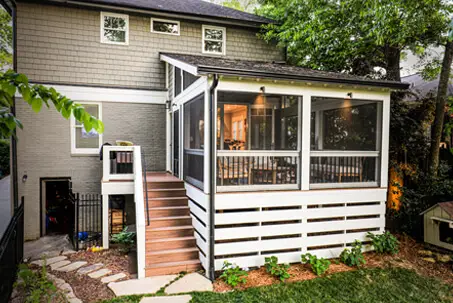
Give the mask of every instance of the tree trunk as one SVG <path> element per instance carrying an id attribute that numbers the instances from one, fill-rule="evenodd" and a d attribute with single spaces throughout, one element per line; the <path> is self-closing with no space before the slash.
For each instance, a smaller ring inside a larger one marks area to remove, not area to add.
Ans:
<path id="1" fill-rule="evenodd" d="M 401 53 L 400 49 L 395 47 L 394 47 L 389 46 L 385 47 L 385 55 L 387 62 L 386 75 L 386 79 L 388 80 L 397 81 L 401 81 L 401 66 L 400 68 Z"/>
<path id="2" fill-rule="evenodd" d="M 439 149 L 442 135 L 446 102 L 447 98 L 447 93 L 450 74 L 453 57 L 453 41 L 449 41 L 446 45 L 445 50 L 439 82 L 438 91 L 436 101 L 435 119 L 433 124 L 431 141 L 429 165 L 431 174 L 437 175 L 439 164 Z"/>

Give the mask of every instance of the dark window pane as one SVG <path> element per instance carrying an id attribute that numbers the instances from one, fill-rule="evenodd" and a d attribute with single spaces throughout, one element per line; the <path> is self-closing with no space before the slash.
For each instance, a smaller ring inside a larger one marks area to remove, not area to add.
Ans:
<path id="1" fill-rule="evenodd" d="M 181 92 L 181 83 L 182 85 L 181 70 L 177 67 L 175 67 L 174 74 L 174 88 L 175 94 L 173 95 L 178 96 Z"/>
<path id="2" fill-rule="evenodd" d="M 165 33 L 178 34 L 179 32 L 179 27 L 177 23 L 165 22 L 153 20 L 153 31 Z"/>
<path id="3" fill-rule="evenodd" d="M 115 42 L 126 42 L 126 32 L 123 31 L 106 29 L 104 31 L 104 36 L 108 41 Z"/>
<path id="4" fill-rule="evenodd" d="M 205 51 L 209 52 L 222 53 L 223 51 L 223 42 L 211 41 L 205 41 Z"/>
<path id="5" fill-rule="evenodd" d="M 210 29 L 205 29 L 205 39 L 222 40 L 223 40 L 223 32 L 222 30 Z"/>
<path id="6" fill-rule="evenodd" d="M 197 80 L 200 77 L 195 76 L 190 73 L 183 71 L 183 86 L 184 90 Z"/>

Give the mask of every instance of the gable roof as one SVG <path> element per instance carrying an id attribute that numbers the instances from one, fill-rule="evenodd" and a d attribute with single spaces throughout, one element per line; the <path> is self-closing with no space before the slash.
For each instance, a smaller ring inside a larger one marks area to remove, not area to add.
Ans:
<path id="1" fill-rule="evenodd" d="M 439 207 L 452 217 L 453 217 L 453 201 L 448 201 L 450 202 L 441 202 L 434 205 L 421 213 L 422 215 L 433 209 L 437 207 Z"/>
<path id="2" fill-rule="evenodd" d="M 90 4 L 112 5 L 112 6 L 156 11 L 187 15 L 224 19 L 248 22 L 258 25 L 272 23 L 275 21 L 252 14 L 233 9 L 216 4 L 201 0 L 75 0 L 75 2 Z"/>
<path id="3" fill-rule="evenodd" d="M 256 61 L 229 59 L 218 57 L 212 57 L 197 55 L 192 55 L 168 53 L 161 53 L 161 59 L 167 62 L 169 58 L 190 65 L 197 74 L 202 75 L 212 74 L 216 73 L 224 75 L 250 77 L 278 79 L 288 80 L 317 81 L 325 83 L 336 83 L 358 85 L 374 86 L 397 89 L 407 89 L 410 84 L 395 81 L 377 80 L 341 73 L 314 70 L 297 66 L 272 62 Z"/>
<path id="4" fill-rule="evenodd" d="M 420 73 L 410 75 L 408 76 L 402 77 L 402 81 L 406 82 L 410 84 L 410 89 L 416 96 L 408 94 L 404 97 L 408 101 L 415 101 L 419 98 L 422 99 L 431 95 L 436 96 L 439 82 L 439 77 L 433 80 L 427 80 L 429 81 L 424 80 Z M 453 84 L 449 82 L 448 85 L 447 92 L 448 96 L 453 96 Z"/>

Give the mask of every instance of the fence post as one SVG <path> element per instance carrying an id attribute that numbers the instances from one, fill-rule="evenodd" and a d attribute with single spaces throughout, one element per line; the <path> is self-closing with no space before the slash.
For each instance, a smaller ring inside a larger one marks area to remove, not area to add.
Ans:
<path id="1" fill-rule="evenodd" d="M 74 223 L 76 228 L 74 229 L 76 230 L 75 235 L 75 250 L 78 251 L 79 249 L 79 193 L 76 193 L 75 199 L 74 204 L 75 202 L 75 223 Z"/>

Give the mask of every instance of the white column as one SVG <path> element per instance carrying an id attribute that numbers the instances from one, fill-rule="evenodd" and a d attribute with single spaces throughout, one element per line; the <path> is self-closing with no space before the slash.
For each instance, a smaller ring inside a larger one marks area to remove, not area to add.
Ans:
<path id="1" fill-rule="evenodd" d="M 109 248 L 109 195 L 102 195 L 102 242 L 104 250 Z"/>
<path id="2" fill-rule="evenodd" d="M 205 91 L 204 102 L 204 193 L 209 195 L 210 191 L 209 186 L 210 182 L 215 180 L 211 180 L 210 171 L 211 162 L 210 161 L 210 143 L 211 145 L 210 131 L 211 123 L 217 124 L 211 120 L 210 107 L 210 81 L 208 81 L 207 86 Z M 214 102 L 215 104 L 215 99 Z"/>
<path id="3" fill-rule="evenodd" d="M 311 134 L 310 130 L 311 124 L 311 95 L 304 95 L 302 105 L 302 138 L 301 161 L 301 176 L 300 174 L 301 182 L 301 190 L 309 190 L 310 182 L 310 140 Z"/>
<path id="4" fill-rule="evenodd" d="M 171 110 L 167 110 L 166 115 L 166 170 L 168 171 L 172 171 L 172 130 L 173 116 Z"/>
<path id="5" fill-rule="evenodd" d="M 383 99 L 382 112 L 382 130 L 381 153 L 381 174 L 380 185 L 383 189 L 388 187 L 388 177 L 389 155 L 389 139 L 390 117 L 390 92 L 387 97 Z"/>

